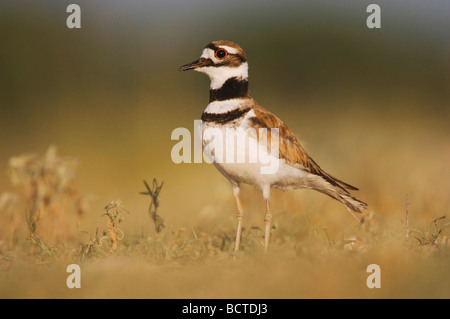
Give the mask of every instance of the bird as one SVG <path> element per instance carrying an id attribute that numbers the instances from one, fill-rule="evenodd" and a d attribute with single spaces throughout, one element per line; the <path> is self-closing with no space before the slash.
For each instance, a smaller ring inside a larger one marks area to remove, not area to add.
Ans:
<path id="1" fill-rule="evenodd" d="M 270 204 L 270 193 L 272 188 L 288 191 L 303 188 L 316 190 L 344 204 L 357 220 L 355 213 L 361 213 L 367 208 L 367 204 L 352 196 L 348 190 L 355 191 L 359 189 L 344 182 L 324 171 L 308 154 L 288 126 L 274 114 L 259 105 L 250 95 L 248 77 L 248 63 L 246 55 L 241 47 L 233 42 L 225 40 L 208 43 L 197 60 L 179 67 L 178 71 L 194 70 L 208 75 L 210 80 L 209 103 L 204 110 L 201 117 L 201 134 L 203 151 L 209 156 L 217 169 L 231 184 L 237 207 L 236 217 L 237 225 L 234 250 L 235 254 L 239 251 L 244 212 L 241 200 L 240 191 L 241 184 L 249 184 L 258 187 L 262 192 L 265 203 L 264 226 L 264 251 L 268 251 L 272 220 Z M 241 138 L 241 147 L 237 149 L 230 143 Z M 272 171 L 269 164 L 273 164 Z"/>

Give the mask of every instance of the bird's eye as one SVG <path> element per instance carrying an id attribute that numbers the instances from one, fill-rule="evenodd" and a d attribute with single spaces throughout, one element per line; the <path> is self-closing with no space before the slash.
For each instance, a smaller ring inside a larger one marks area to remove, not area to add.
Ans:
<path id="1" fill-rule="evenodd" d="M 227 57 L 228 53 L 226 50 L 222 49 L 219 49 L 215 51 L 215 57 L 219 59 L 225 59 L 223 58 Z"/>

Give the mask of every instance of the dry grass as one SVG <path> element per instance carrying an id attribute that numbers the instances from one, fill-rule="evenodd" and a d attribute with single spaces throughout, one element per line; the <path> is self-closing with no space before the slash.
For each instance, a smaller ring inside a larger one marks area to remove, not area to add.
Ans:
<path id="1" fill-rule="evenodd" d="M 73 225 L 83 213 L 86 207 L 85 199 L 79 195 L 75 183 L 75 173 L 77 162 L 72 158 L 66 158 L 58 157 L 56 146 L 50 146 L 44 155 L 28 154 L 10 158 L 7 170 L 12 185 L 16 189 L 16 193 L 2 193 L 2 207 L 10 217 L 10 240 L 16 241 L 20 235 L 16 233 L 19 226 L 16 215 L 19 210 L 25 211 L 27 225 L 31 235 L 39 234 L 44 240 L 52 242 L 63 242 L 71 239 L 75 232 Z"/>
<path id="2" fill-rule="evenodd" d="M 75 168 L 73 159 L 59 157 L 52 146 L 43 156 L 33 155 L 12 158 L 8 167 L 14 191 L 0 195 L 0 209 L 2 218 L 0 244 L 0 298 L 22 297 L 143 298 L 372 298 L 376 297 L 395 298 L 446 298 L 450 297 L 450 280 L 448 274 L 450 259 L 448 243 L 449 225 L 445 216 L 429 218 L 437 213 L 420 214 L 420 207 L 429 207 L 425 201 L 409 195 L 409 220 L 406 224 L 405 203 L 400 203 L 387 215 L 376 211 L 376 207 L 386 207 L 385 196 L 381 201 L 371 200 L 371 209 L 357 222 L 337 204 L 311 192 L 306 193 L 300 201 L 289 193 L 273 192 L 274 207 L 280 207 L 275 213 L 269 252 L 264 254 L 260 215 L 253 216 L 253 211 L 258 209 L 259 194 L 251 188 L 244 188 L 247 209 L 238 260 L 231 260 L 234 244 L 235 226 L 231 195 L 220 200 L 211 193 L 211 200 L 222 202 L 221 206 L 207 207 L 195 216 L 198 220 L 181 226 L 169 221 L 171 215 L 164 216 L 164 206 L 169 204 L 164 196 L 170 189 L 170 184 L 164 188 L 154 179 L 151 185 L 144 182 L 150 202 L 140 208 L 144 213 L 148 207 L 147 219 L 155 228 L 136 229 L 127 225 L 137 217 L 136 212 L 127 210 L 120 200 L 109 202 L 103 211 L 94 212 L 86 219 L 80 218 L 79 203 L 83 200 L 75 189 Z M 66 277 L 65 268 L 70 263 L 80 264 L 82 271 L 82 289 L 71 289 L 64 286 Z M 366 267 L 374 262 L 382 268 L 382 289 L 370 289 L 366 287 Z M 92 227 L 92 214 L 100 218 L 92 231 L 84 229 Z"/>

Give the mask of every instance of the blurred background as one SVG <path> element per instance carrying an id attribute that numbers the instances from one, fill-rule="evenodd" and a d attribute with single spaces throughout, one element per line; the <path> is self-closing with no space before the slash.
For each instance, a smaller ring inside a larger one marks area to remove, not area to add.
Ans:
<path id="1" fill-rule="evenodd" d="M 257 103 L 276 114 L 290 126 L 308 152 L 324 170 L 361 189 L 356 196 L 369 204 L 369 208 L 384 218 L 404 219 L 405 195 L 409 194 L 414 221 L 431 219 L 448 213 L 450 181 L 450 4 L 447 0 L 421 1 L 377 1 L 381 8 L 381 29 L 368 29 L 366 7 L 374 1 L 292 1 L 120 0 L 75 1 L 81 8 L 81 29 L 68 29 L 66 7 L 74 1 L 49 0 L 45 1 L 19 0 L 0 3 L 0 193 L 15 190 L 6 171 L 11 156 L 33 153 L 44 155 L 50 145 L 55 145 L 60 156 L 71 156 L 77 160 L 76 181 L 78 192 L 91 198 L 89 208 L 84 212 L 82 226 L 91 231 L 95 228 L 106 204 L 119 198 L 131 213 L 123 228 L 150 234 L 155 231 L 147 212 L 149 199 L 137 193 L 145 190 L 143 180 L 151 181 L 154 177 L 165 183 L 160 196 L 160 212 L 169 228 L 189 227 L 213 214 L 221 215 L 230 229 L 234 226 L 234 202 L 229 184 L 210 164 L 174 164 L 170 157 L 172 146 L 171 131 L 184 126 L 193 132 L 194 120 L 199 119 L 208 102 L 209 80 L 203 74 L 176 71 L 178 67 L 199 57 L 204 46 L 213 40 L 231 40 L 243 47 L 249 60 L 250 90 Z M 275 213 L 307 214 L 314 222 L 329 227 L 331 234 L 341 234 L 353 220 L 342 205 L 322 195 L 307 191 L 284 193 L 274 191 L 272 207 Z M 244 186 L 244 202 L 247 208 L 246 224 L 262 226 L 264 205 L 258 190 Z"/>

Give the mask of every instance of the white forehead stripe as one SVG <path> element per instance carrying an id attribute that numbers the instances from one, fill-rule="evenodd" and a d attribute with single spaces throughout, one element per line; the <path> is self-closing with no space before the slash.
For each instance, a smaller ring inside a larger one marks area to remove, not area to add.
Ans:
<path id="1" fill-rule="evenodd" d="M 209 57 L 214 56 L 214 53 L 212 49 L 206 48 L 202 51 L 201 59 L 202 58 L 211 58 Z"/>

